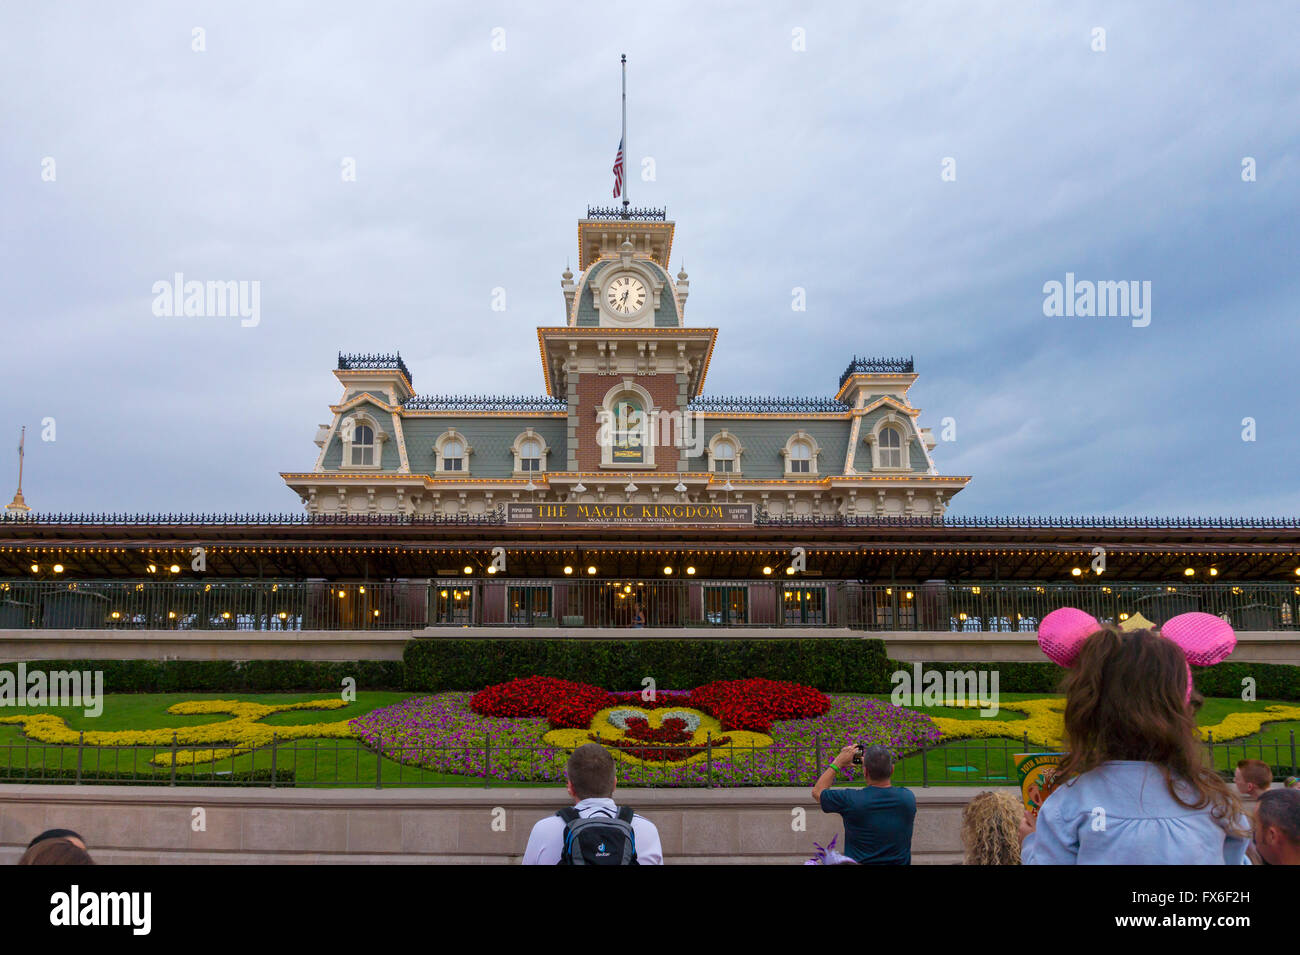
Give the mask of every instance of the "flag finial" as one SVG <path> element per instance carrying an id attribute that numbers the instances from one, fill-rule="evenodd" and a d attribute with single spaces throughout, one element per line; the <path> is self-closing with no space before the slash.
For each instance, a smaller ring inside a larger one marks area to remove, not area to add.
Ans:
<path id="1" fill-rule="evenodd" d="M 19 465 L 18 486 L 16 493 L 12 502 L 5 507 L 7 511 L 29 512 L 31 509 L 25 502 L 22 491 L 23 466 L 25 439 L 25 426 L 23 426 L 20 435 L 20 444 L 18 448 Z"/>

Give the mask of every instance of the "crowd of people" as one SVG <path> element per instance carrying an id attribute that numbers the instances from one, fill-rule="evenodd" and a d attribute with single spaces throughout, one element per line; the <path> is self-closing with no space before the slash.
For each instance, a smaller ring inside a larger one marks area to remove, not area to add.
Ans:
<path id="1" fill-rule="evenodd" d="M 1300 864 L 1300 789 L 1293 777 L 1275 789 L 1272 768 L 1261 760 L 1243 759 L 1237 764 L 1231 785 L 1206 762 L 1196 721 L 1200 699 L 1192 686 L 1187 657 L 1178 643 L 1152 630 L 1127 631 L 1105 625 L 1078 642 L 1064 686 L 1064 755 L 1053 780 L 1055 784 L 1036 811 L 1022 809 L 1020 800 L 1006 791 L 980 792 L 963 810 L 961 830 L 965 862 L 972 865 L 1103 864 Z M 591 743 L 575 748 L 566 765 L 566 788 L 572 804 L 533 825 L 522 860 L 524 865 L 657 865 L 665 862 L 659 831 L 652 821 L 614 800 L 617 778 L 614 759 L 602 745 Z M 822 864 L 909 865 L 917 801 L 909 789 L 892 785 L 894 757 L 883 745 L 846 745 L 814 782 L 811 797 L 823 812 L 841 815 L 845 834 L 841 850 L 822 849 L 815 861 Z M 70 830 L 50 830 L 35 837 L 19 864 L 93 864 L 82 838 Z M 865 785 L 835 788 L 841 775 L 860 763 Z"/>

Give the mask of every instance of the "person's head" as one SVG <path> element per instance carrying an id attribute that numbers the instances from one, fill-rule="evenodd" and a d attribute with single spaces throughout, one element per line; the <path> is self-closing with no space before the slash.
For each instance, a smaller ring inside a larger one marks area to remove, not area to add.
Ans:
<path id="1" fill-rule="evenodd" d="M 45 830 L 33 838 L 28 845 L 29 849 L 47 840 L 63 839 L 82 849 L 86 849 L 85 840 L 74 830 L 60 828 Z"/>
<path id="2" fill-rule="evenodd" d="M 1284 788 L 1265 792 L 1260 797 L 1255 815 L 1253 839 L 1256 849 L 1265 862 L 1271 865 L 1300 865 L 1300 789 Z"/>
<path id="3" fill-rule="evenodd" d="M 1300 779 L 1295 776 L 1287 776 L 1284 781 L 1284 786 L 1289 789 L 1300 789 Z"/>
<path id="4" fill-rule="evenodd" d="M 1112 626 L 1103 626 L 1084 641 L 1062 686 L 1066 699 L 1064 716 L 1066 756 L 1057 772 L 1065 781 L 1109 761 L 1148 761 L 1161 767 L 1173 798 L 1189 808 L 1199 809 L 1209 805 L 1220 819 L 1235 820 L 1240 815 L 1240 801 L 1226 782 L 1207 765 L 1192 705 L 1189 701 L 1189 672 L 1184 651 L 1174 642 L 1149 629 L 1124 631 Z M 1192 788 L 1190 804 L 1175 785 L 1179 781 Z"/>
<path id="5" fill-rule="evenodd" d="M 882 745 L 874 744 L 863 749 L 862 764 L 869 779 L 873 782 L 884 782 L 891 778 L 893 770 L 893 759 L 889 750 Z"/>
<path id="6" fill-rule="evenodd" d="M 616 775 L 614 761 L 604 747 L 596 743 L 588 743 L 576 748 L 569 757 L 565 771 L 568 792 L 576 800 L 591 798 L 607 798 L 612 796 L 616 785 Z"/>
<path id="7" fill-rule="evenodd" d="M 1020 801 L 1009 793 L 986 791 L 973 798 L 963 811 L 961 836 L 967 865 L 1020 865 L 1020 851 L 1019 826 L 1023 813 Z"/>
<path id="8" fill-rule="evenodd" d="M 1260 760 L 1254 759 L 1243 759 L 1238 762 L 1234 775 L 1234 783 L 1239 793 L 1251 798 L 1256 798 L 1270 789 L 1272 782 L 1272 771 L 1268 764 Z"/>
<path id="9" fill-rule="evenodd" d="M 18 865 L 91 865 L 95 864 L 82 843 L 66 837 L 55 837 L 33 841 L 19 861 Z"/>

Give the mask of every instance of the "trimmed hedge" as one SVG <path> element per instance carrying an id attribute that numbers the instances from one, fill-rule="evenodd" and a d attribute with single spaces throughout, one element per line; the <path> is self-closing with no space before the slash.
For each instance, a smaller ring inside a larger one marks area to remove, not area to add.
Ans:
<path id="1" fill-rule="evenodd" d="M 1255 698 L 1263 699 L 1300 700 L 1300 665 L 1224 662 L 1208 668 L 1193 668 L 1194 687 L 1205 697 L 1240 698 L 1243 691 L 1243 679 L 1250 678 L 1255 681 Z"/>
<path id="2" fill-rule="evenodd" d="M 412 641 L 405 649 L 406 689 L 416 691 L 476 690 L 518 677 L 540 675 L 587 683 L 610 689 L 639 689 L 645 677 L 652 677 L 659 689 L 687 689 L 716 680 L 758 678 L 792 681 L 830 691 L 872 693 L 889 684 L 890 663 L 880 639 L 799 639 L 753 640 L 740 639 L 566 640 L 487 639 L 469 640 L 432 639 Z"/>
<path id="3" fill-rule="evenodd" d="M 888 659 L 882 639 L 806 638 L 785 640 L 666 639 L 621 641 L 561 639 L 515 640 L 416 640 L 408 643 L 404 655 L 406 689 L 419 692 L 478 689 L 518 677 L 540 675 L 588 683 L 610 689 L 637 689 L 648 675 L 663 689 L 686 689 L 716 680 L 757 677 L 794 681 L 829 692 L 885 694 L 892 691 L 891 673 L 901 670 L 912 672 L 913 663 Z M 1240 698 L 1245 676 L 1256 680 L 1256 696 L 1261 699 L 1300 700 L 1300 665 L 1225 663 L 1193 671 L 1196 688 L 1205 697 Z M 925 662 L 923 670 L 998 671 L 999 693 L 1058 693 L 1064 670 L 1052 662 L 961 662 Z"/>
<path id="4" fill-rule="evenodd" d="M 557 638 L 452 640 L 439 638 L 408 641 L 402 661 L 302 661 L 68 660 L 27 662 L 27 670 L 103 670 L 106 692 L 257 692 L 338 691 L 345 677 L 355 678 L 358 689 L 415 691 L 476 690 L 517 677 L 539 675 L 590 683 L 609 689 L 637 689 L 648 675 L 662 689 L 684 689 L 723 679 L 763 678 L 794 681 L 829 692 L 888 693 L 894 688 L 889 675 L 898 670 L 912 671 L 912 663 L 888 659 L 882 639 L 866 638 L 582 640 Z M 1245 677 L 1254 679 L 1257 699 L 1300 700 L 1300 665 L 1229 663 L 1193 670 L 1196 687 L 1206 697 L 1240 698 Z M 1006 663 L 965 661 L 924 663 L 924 670 L 998 671 L 1000 693 L 1056 693 L 1064 671 L 1048 661 Z M 16 671 L 17 663 L 4 663 L 0 670 Z"/>
<path id="5" fill-rule="evenodd" d="M 278 660 L 242 661 L 129 660 L 59 660 L 26 662 L 26 670 L 104 671 L 104 692 L 111 693 L 338 691 L 345 677 L 353 677 L 359 690 L 400 690 L 403 685 L 403 663 L 396 661 L 312 661 Z M 17 663 L 0 664 L 0 670 L 16 671 Z"/>

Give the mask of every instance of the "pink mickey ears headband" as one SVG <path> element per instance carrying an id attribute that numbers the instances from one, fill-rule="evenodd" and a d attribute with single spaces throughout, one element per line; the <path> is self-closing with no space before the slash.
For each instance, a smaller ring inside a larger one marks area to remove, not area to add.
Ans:
<path id="1" fill-rule="evenodd" d="M 1191 612 L 1173 617 L 1157 630 L 1181 648 L 1189 665 L 1187 696 L 1190 700 L 1192 685 L 1190 665 L 1207 666 L 1223 661 L 1235 648 L 1236 638 L 1231 626 L 1219 617 L 1207 613 Z M 1065 667 L 1071 667 L 1087 638 L 1103 627 L 1095 618 L 1083 611 L 1073 608 L 1061 608 L 1048 614 L 1042 619 L 1038 633 L 1040 647 L 1048 658 Z"/>

